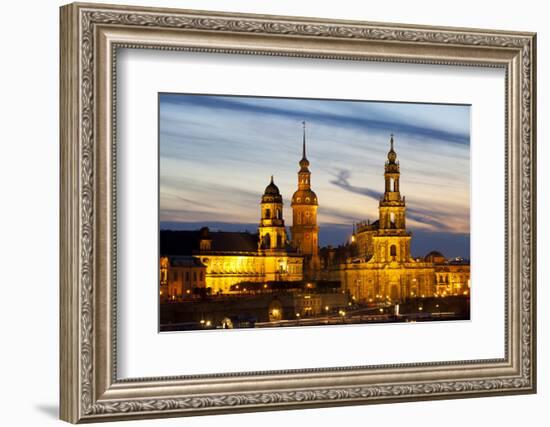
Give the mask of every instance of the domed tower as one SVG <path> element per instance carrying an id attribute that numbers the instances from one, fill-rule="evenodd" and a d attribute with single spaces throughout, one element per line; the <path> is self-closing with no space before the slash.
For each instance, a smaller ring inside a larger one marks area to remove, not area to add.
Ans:
<path id="1" fill-rule="evenodd" d="M 293 223 L 291 229 L 292 238 L 291 244 L 298 252 L 304 256 L 304 265 L 306 272 L 319 268 L 318 243 L 318 236 L 319 228 L 317 225 L 317 216 L 318 200 L 316 195 L 311 189 L 309 162 L 306 155 L 306 146 L 305 123 L 303 121 L 303 156 L 299 163 L 300 167 L 298 174 L 298 188 L 292 197 L 291 205 L 293 212 Z"/>
<path id="2" fill-rule="evenodd" d="M 260 249 L 269 250 L 284 249 L 287 241 L 286 233 L 283 216 L 283 201 L 279 189 L 275 184 L 272 175 L 271 180 L 265 190 L 261 200 L 261 218 L 259 228 L 259 245 Z"/>

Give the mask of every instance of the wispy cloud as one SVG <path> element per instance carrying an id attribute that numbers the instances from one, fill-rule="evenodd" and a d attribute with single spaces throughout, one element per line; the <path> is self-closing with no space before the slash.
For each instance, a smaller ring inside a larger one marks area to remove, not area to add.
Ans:
<path id="1" fill-rule="evenodd" d="M 374 199 L 379 200 L 383 193 L 369 188 L 356 186 L 350 184 L 349 180 L 352 174 L 351 170 L 339 169 L 336 174 L 336 179 L 329 181 L 338 187 L 350 192 L 370 197 Z"/>

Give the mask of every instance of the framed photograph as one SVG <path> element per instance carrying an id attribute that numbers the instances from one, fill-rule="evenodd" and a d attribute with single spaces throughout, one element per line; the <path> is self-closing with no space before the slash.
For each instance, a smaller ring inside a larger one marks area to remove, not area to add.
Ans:
<path id="1" fill-rule="evenodd" d="M 529 33 L 103 5 L 73 4 L 61 7 L 61 346 L 60 350 L 61 418 L 72 423 L 99 421 L 528 393 L 536 392 L 535 241 L 536 232 L 535 130 L 536 36 Z"/>

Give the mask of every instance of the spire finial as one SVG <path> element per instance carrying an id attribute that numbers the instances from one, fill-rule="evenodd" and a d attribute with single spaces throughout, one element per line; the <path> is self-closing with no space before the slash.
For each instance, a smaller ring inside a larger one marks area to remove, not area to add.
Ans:
<path id="1" fill-rule="evenodd" d="M 302 121 L 303 129 L 303 159 L 306 159 L 306 122 L 304 121 Z"/>
<path id="2" fill-rule="evenodd" d="M 273 184 L 274 182 L 274 177 L 275 176 L 271 175 L 271 179 L 270 183 Z"/>
<path id="3" fill-rule="evenodd" d="M 390 149 L 388 153 L 388 159 L 390 163 L 395 163 L 397 156 L 396 152 L 394 150 L 394 136 L 392 132 L 390 139 Z"/>

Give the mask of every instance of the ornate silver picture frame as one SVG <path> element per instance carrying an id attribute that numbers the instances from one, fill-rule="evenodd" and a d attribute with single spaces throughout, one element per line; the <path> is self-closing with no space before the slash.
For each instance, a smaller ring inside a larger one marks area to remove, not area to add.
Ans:
<path id="1" fill-rule="evenodd" d="M 61 7 L 61 30 L 60 133 L 61 137 L 60 302 L 60 417 L 70 423 L 272 410 L 529 393 L 536 392 L 536 172 L 535 168 L 536 144 L 536 34 L 530 33 L 346 21 L 88 4 L 73 4 Z M 117 76 L 116 71 L 117 53 L 121 48 L 326 59 L 502 68 L 506 75 L 502 96 L 505 100 L 505 176 L 504 247 L 502 251 L 505 267 L 503 289 L 505 300 L 503 358 L 420 363 L 349 366 L 271 371 L 122 379 L 117 374 L 117 277 L 116 94 Z"/>

